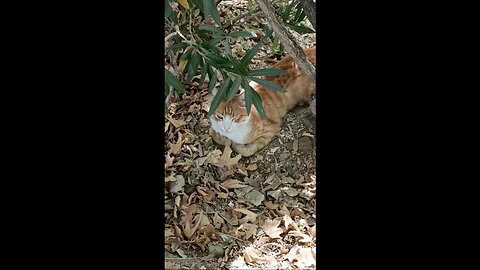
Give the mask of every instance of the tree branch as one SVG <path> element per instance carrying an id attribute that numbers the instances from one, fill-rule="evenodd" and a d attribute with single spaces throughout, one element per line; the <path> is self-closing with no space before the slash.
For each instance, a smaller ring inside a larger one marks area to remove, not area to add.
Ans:
<path id="1" fill-rule="evenodd" d="M 301 5 L 308 19 L 312 25 L 316 32 L 316 3 L 311 0 L 300 0 Z"/>
<path id="2" fill-rule="evenodd" d="M 259 8 L 255 8 L 254 10 L 249 11 L 234 18 L 230 20 L 224 25 L 223 24 L 223 29 L 225 29 L 229 27 L 235 22 L 245 17 L 250 15 L 254 16 L 259 10 Z M 251 14 L 256 13 L 253 15 Z"/>
<path id="3" fill-rule="evenodd" d="M 279 22 L 274 10 L 270 4 L 265 0 L 256 0 L 262 10 L 266 16 L 274 31 L 284 46 L 286 51 L 291 55 L 294 60 L 307 75 L 315 85 L 316 83 L 315 68 L 306 58 L 305 54 L 303 50 L 297 43 L 294 36 L 289 32 L 283 24 Z"/>

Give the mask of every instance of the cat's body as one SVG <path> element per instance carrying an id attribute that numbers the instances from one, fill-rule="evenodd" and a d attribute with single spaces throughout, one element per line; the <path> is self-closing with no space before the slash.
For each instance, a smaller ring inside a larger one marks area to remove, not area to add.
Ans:
<path id="1" fill-rule="evenodd" d="M 308 103 L 312 94 L 315 92 L 315 86 L 308 77 L 296 64 L 291 56 L 287 56 L 272 67 L 287 70 L 287 74 L 276 76 L 265 76 L 263 79 L 277 83 L 288 91 L 284 93 L 277 92 L 266 88 L 252 81 L 249 85 L 261 96 L 266 118 L 262 120 L 254 105 L 251 106 L 250 116 L 247 116 L 245 106 L 243 93 L 236 95 L 229 104 L 224 98 L 210 119 L 211 123 L 210 135 L 218 143 L 224 145 L 232 145 L 232 149 L 246 157 L 250 156 L 269 143 L 276 134 L 280 131 L 283 119 L 287 112 L 296 106 L 297 104 Z M 305 53 L 309 61 L 314 65 L 316 64 L 316 52 L 315 48 L 305 49 Z"/>

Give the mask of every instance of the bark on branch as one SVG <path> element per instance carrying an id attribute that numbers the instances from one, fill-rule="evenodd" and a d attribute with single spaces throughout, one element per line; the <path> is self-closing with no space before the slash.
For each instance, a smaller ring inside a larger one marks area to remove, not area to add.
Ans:
<path id="1" fill-rule="evenodd" d="M 292 56 L 294 60 L 307 75 L 311 79 L 314 84 L 316 84 L 315 67 L 307 60 L 303 49 L 299 46 L 295 40 L 295 38 L 278 19 L 275 13 L 273 8 L 267 0 L 256 0 L 262 10 L 266 16 L 272 28 L 275 33 L 279 38 L 281 42 L 284 46 L 286 51 Z"/>
<path id="2" fill-rule="evenodd" d="M 316 3 L 311 0 L 300 0 L 301 5 L 308 19 L 311 23 L 313 27 L 315 30 L 316 32 Z"/>

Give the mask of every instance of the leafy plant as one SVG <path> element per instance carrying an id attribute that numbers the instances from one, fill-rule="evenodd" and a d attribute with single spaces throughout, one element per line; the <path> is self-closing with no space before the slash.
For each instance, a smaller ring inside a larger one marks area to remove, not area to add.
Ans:
<path id="1" fill-rule="evenodd" d="M 200 67 L 201 71 L 199 85 L 203 85 L 208 75 L 209 81 L 208 89 L 211 93 L 220 76 L 223 80 L 223 84 L 217 92 L 210 107 L 209 116 L 217 109 L 221 99 L 226 98 L 229 103 L 241 87 L 245 90 L 245 101 L 247 113 L 250 113 L 252 103 L 263 119 L 265 114 L 261 98 L 249 85 L 249 81 L 254 81 L 261 85 L 274 91 L 284 92 L 283 88 L 276 84 L 262 79 L 260 76 L 269 76 L 285 74 L 284 70 L 268 68 L 254 70 L 250 70 L 249 65 L 251 61 L 261 48 L 262 42 L 257 43 L 247 51 L 241 59 L 237 59 L 232 53 L 230 44 L 239 42 L 239 38 L 255 36 L 250 31 L 235 31 L 229 32 L 223 28 L 219 13 L 213 0 L 165 0 L 165 20 L 167 32 L 175 33 L 170 40 L 167 53 L 179 53 L 177 73 L 178 71 L 181 81 L 165 67 L 165 105 L 168 106 L 168 96 L 173 95 L 184 94 L 185 92 L 182 82 L 191 82 Z M 298 24 L 306 17 L 297 0 L 293 0 L 284 10 L 281 17 L 288 26 L 297 31 L 308 32 L 305 27 Z M 269 28 L 265 28 L 265 39 L 271 38 L 274 32 Z M 204 23 L 197 23 L 204 21 L 210 17 L 214 21 L 210 24 Z"/>

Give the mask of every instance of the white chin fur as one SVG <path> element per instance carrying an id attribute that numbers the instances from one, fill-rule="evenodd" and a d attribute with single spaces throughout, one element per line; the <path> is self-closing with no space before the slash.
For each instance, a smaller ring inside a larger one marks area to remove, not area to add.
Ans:
<path id="1" fill-rule="evenodd" d="M 249 116 L 246 121 L 240 123 L 230 122 L 228 117 L 225 117 L 223 121 L 219 121 L 211 117 L 210 120 L 213 129 L 218 133 L 223 136 L 228 138 L 233 142 L 239 144 L 246 144 L 248 136 L 251 130 L 250 121 Z M 230 128 L 228 131 L 223 129 L 226 125 L 230 124 Z"/>

